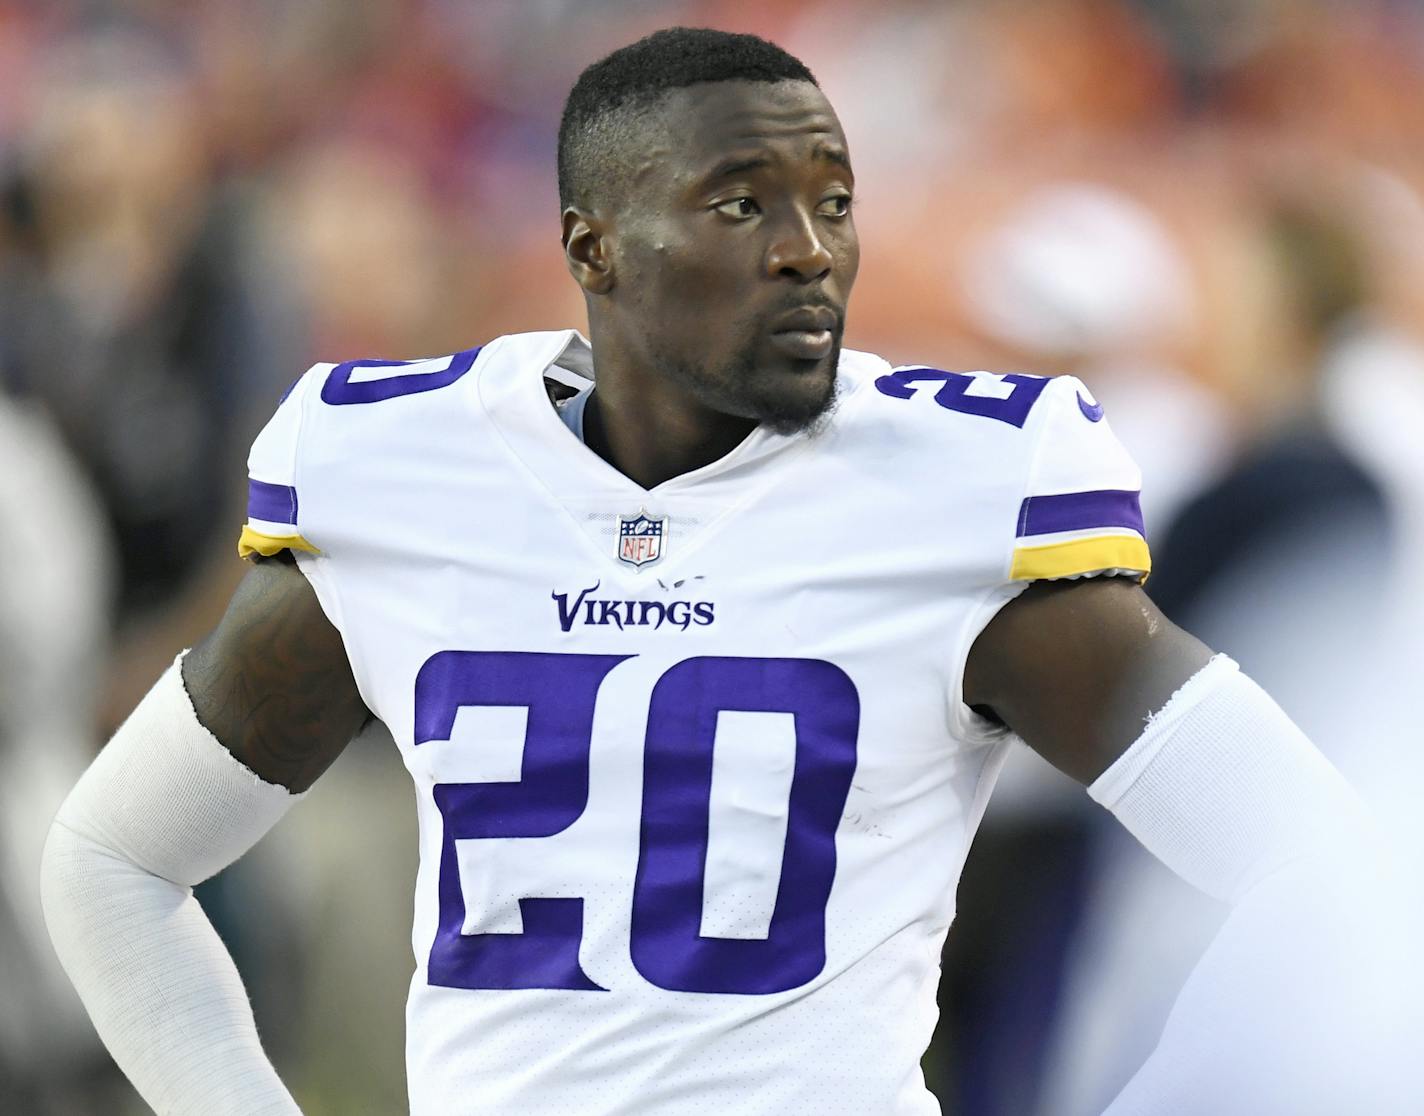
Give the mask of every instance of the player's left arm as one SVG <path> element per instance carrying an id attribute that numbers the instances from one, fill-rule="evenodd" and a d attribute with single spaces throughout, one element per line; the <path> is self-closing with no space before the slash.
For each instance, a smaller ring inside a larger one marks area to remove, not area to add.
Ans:
<path id="1" fill-rule="evenodd" d="M 1180 1111 L 1225 1113 L 1346 1111 L 1396 1111 L 1383 1093 L 1366 1102 L 1368 1091 L 1389 1088 L 1379 1063 L 1387 1045 L 1391 914 L 1381 871 L 1390 854 L 1353 790 L 1269 696 L 1235 666 L 1166 619 L 1134 581 L 1120 577 L 1034 582 L 994 617 L 971 648 L 964 677 L 965 702 L 1000 719 L 1049 761 L 1084 784 L 1158 858 L 1196 887 L 1233 905 L 1227 922 L 1184 986 L 1154 1053 L 1109 1111 L 1113 1116 Z"/>
<path id="2" fill-rule="evenodd" d="M 966 704 L 989 712 L 1009 726 L 1050 763 L 1085 785 L 1091 783 L 1140 736 L 1148 718 L 1162 708 L 1183 683 L 1208 663 L 1213 653 L 1200 641 L 1169 621 L 1135 582 L 1120 576 L 1080 580 L 1037 581 L 998 613 L 976 640 L 966 663 L 964 690 Z"/>

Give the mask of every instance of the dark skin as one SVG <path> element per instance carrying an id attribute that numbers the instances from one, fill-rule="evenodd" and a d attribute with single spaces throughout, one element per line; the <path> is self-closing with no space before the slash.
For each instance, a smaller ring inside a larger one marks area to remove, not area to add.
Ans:
<path id="1" fill-rule="evenodd" d="M 723 457 L 761 423 L 784 418 L 789 429 L 802 428 L 830 399 L 848 297 L 859 267 L 859 247 L 849 207 L 854 179 L 840 122 L 817 88 L 806 83 L 724 82 L 673 91 L 640 126 L 643 148 L 634 154 L 632 182 L 562 214 L 562 237 L 568 268 L 585 293 L 598 386 L 587 422 L 591 448 L 647 489 Z M 778 328 L 795 312 L 819 314 L 832 336 L 826 353 L 801 358 L 777 341 Z"/>
<path id="2" fill-rule="evenodd" d="M 669 94 L 648 126 L 633 178 L 618 198 L 563 212 L 563 241 L 569 269 L 586 294 L 598 384 L 585 424 L 590 447 L 630 478 L 648 488 L 719 459 L 763 422 L 810 425 L 829 400 L 846 304 L 858 269 L 859 248 L 848 204 L 853 182 L 840 125 L 821 92 L 811 84 L 730 82 L 698 86 Z M 1049 761 L 1084 784 L 1094 780 L 1142 731 L 1143 722 L 1211 657 L 1205 645 L 1166 620 L 1136 584 L 1120 577 L 1034 584 L 997 614 L 971 648 L 964 679 L 965 702 L 1007 724 Z M 184 677 L 199 718 L 236 757 L 262 777 L 298 792 L 311 785 L 370 717 L 355 685 L 341 640 L 289 554 L 255 563 L 220 623 L 184 660 Z M 822 338 L 776 338 L 787 314 L 810 309 L 833 335 L 831 352 Z"/>
<path id="3" fill-rule="evenodd" d="M 182 663 L 183 679 L 199 719 L 238 759 L 264 779 L 300 793 L 312 785 L 371 717 L 359 694 L 339 634 L 325 616 L 311 586 L 288 551 L 256 562 L 241 582 L 216 629 L 190 651 Z"/>

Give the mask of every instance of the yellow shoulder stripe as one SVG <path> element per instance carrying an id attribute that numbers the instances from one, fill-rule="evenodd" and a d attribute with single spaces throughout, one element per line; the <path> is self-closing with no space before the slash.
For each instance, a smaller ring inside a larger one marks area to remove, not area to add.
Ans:
<path id="1" fill-rule="evenodd" d="M 238 553 L 241 558 L 247 558 L 254 554 L 270 557 L 285 549 L 296 550 L 317 554 L 321 551 L 299 535 L 285 537 L 267 535 L 244 524 L 238 544 Z"/>
<path id="2" fill-rule="evenodd" d="M 1131 534 L 1093 537 L 1040 546 L 1015 548 L 1010 574 L 1012 580 L 1031 580 L 1069 577 L 1115 568 L 1142 571 L 1144 580 L 1151 567 L 1150 553 L 1145 540 Z"/>

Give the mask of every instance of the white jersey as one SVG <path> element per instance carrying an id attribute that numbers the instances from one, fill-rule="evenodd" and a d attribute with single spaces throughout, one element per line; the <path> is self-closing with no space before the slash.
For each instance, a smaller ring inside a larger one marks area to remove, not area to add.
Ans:
<path id="1" fill-rule="evenodd" d="M 837 410 L 820 432 L 786 437 L 759 428 L 723 459 L 645 491 L 599 458 L 560 420 L 544 382 L 591 373 L 587 342 L 571 331 L 504 336 L 479 349 L 432 361 L 318 364 L 297 383 L 253 447 L 246 552 L 291 548 L 344 641 L 364 701 L 390 728 L 416 784 L 421 836 L 413 935 L 416 965 L 408 1007 L 408 1083 L 413 1114 L 928 1114 L 938 1111 L 918 1068 L 934 1024 L 939 952 L 954 912 L 955 884 L 1009 738 L 961 702 L 961 672 L 974 637 L 1027 580 L 1149 568 L 1137 500 L 1139 474 L 1078 380 L 894 368 L 868 353 L 842 353 Z"/>

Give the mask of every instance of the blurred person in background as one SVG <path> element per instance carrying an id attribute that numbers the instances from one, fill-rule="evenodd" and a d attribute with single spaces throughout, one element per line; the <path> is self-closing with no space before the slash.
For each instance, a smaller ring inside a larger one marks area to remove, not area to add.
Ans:
<path id="1" fill-rule="evenodd" d="M 100 715 L 117 717 L 154 668 L 153 643 L 169 644 L 174 610 L 198 609 L 224 517 L 236 497 L 229 478 L 258 399 L 275 397 L 284 385 L 270 371 L 289 363 L 302 346 L 290 287 L 259 222 L 261 189 L 242 173 L 220 173 L 224 137 L 206 130 L 196 75 L 182 65 L 176 44 L 116 20 L 59 40 L 33 69 L 23 124 L 10 143 L 8 251 L 0 269 L 0 328 L 11 380 L 18 390 L 43 402 L 99 493 L 117 553 L 118 654 Z"/>
<path id="2" fill-rule="evenodd" d="M 1331 350 L 1323 383 L 1323 408 L 1334 434 L 1380 486 L 1386 503 L 1394 543 L 1380 593 L 1390 607 L 1355 671 L 1370 699 L 1359 745 L 1344 758 L 1345 769 L 1364 787 L 1419 863 L 1424 865 L 1424 815 L 1418 810 L 1415 789 L 1424 782 L 1414 689 L 1419 664 L 1424 661 L 1424 585 L 1418 576 L 1417 557 L 1424 549 L 1424 376 L 1424 204 L 1417 167 L 1410 176 L 1368 165 L 1356 169 L 1352 190 L 1342 192 L 1339 201 L 1353 215 L 1372 262 L 1376 289 L 1372 302 L 1342 330 Z"/>
<path id="3" fill-rule="evenodd" d="M 38 859 L 49 820 L 75 777 L 91 759 L 98 742 L 97 711 L 111 620 L 112 555 L 92 490 L 41 408 L 0 391 L 0 990 L 0 1110 L 30 1116 L 80 1116 L 108 1110 L 130 1090 L 115 1075 L 46 939 L 38 899 Z"/>
<path id="4" fill-rule="evenodd" d="M 295 302 L 261 226 L 261 187 L 239 173 L 218 174 L 224 135 L 206 132 L 194 74 L 184 69 L 172 42 L 119 20 L 61 37 L 47 54 L 30 57 L 24 114 L 4 148 L 4 211 L 0 218 L 0 372 L 22 411 L 8 422 L 4 453 L 26 457 L 6 482 L 31 482 L 29 522 L 11 526 L 8 558 L 33 562 L 54 578 L 13 578 L 14 618 L 26 620 L 32 638 L 10 644 L 38 661 L 9 673 L 17 728 L 6 748 L 7 862 L 28 866 L 39 846 L 55 791 L 89 760 L 177 641 L 217 615 L 233 581 L 223 525 L 242 499 L 231 480 L 253 422 L 285 384 L 271 377 L 301 349 Z M 239 956 L 268 952 L 254 973 L 253 991 L 282 1021 L 300 986 L 277 959 L 291 952 L 291 933 L 269 886 L 283 876 L 247 865 L 202 889 L 203 900 Z M 63 1059 L 30 1059 L 31 1111 L 67 1103 Z M 55 972 L 46 963 L 20 972 L 8 1005 L 19 1019 Z M 11 879 L 26 940 L 34 940 L 37 877 L 28 868 Z M 33 1045 L 50 1029 L 58 1045 L 67 1029 L 35 1008 L 23 1030 Z M 272 909 L 259 935 L 231 915 L 256 901 Z M 73 685 L 72 696 L 57 702 L 54 686 L 33 684 L 41 667 Z M 33 711 L 46 708 L 68 728 L 47 742 Z M 94 575 L 80 576 L 87 561 L 103 572 L 102 608 L 94 607 Z M 21 488 L 10 487 L 12 515 L 22 515 Z M 75 1007 L 66 990 L 54 1010 Z"/>

